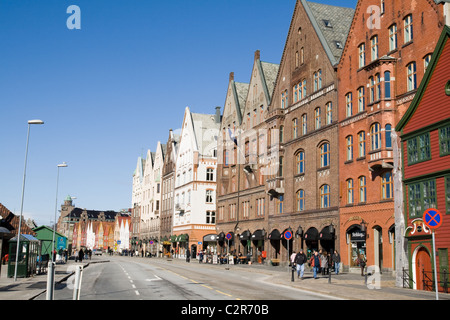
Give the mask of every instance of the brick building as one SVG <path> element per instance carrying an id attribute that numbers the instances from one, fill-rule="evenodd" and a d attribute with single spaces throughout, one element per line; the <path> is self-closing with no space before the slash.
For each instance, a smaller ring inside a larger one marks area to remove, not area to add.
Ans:
<path id="1" fill-rule="evenodd" d="M 410 284 L 414 289 L 433 290 L 433 281 L 434 259 L 431 238 L 431 230 L 424 225 L 423 218 L 424 211 L 431 208 L 435 208 L 441 212 L 442 217 L 441 226 L 435 230 L 438 278 L 440 285 L 440 292 L 444 290 L 443 286 L 445 275 L 448 282 L 450 237 L 450 107 L 450 27 L 446 26 L 433 54 L 424 77 L 408 110 L 395 129 L 401 134 L 401 143 L 403 168 L 402 173 L 404 185 L 404 208 L 406 224 L 406 229 L 408 268 L 410 276 Z"/>
<path id="2" fill-rule="evenodd" d="M 269 204 L 269 231 L 281 234 L 280 239 L 270 238 L 271 245 L 281 248 L 282 261 L 287 261 L 287 242 L 282 236 L 283 232 L 290 228 L 296 236 L 289 242 L 289 251 L 303 249 L 310 255 L 312 251 L 322 249 L 328 252 L 339 248 L 338 225 L 338 152 L 337 81 L 337 74 L 336 70 L 353 16 L 354 9 L 327 5 L 300 0 L 296 4 L 286 42 L 267 120 L 268 128 L 279 130 L 279 169 L 268 180 L 268 192 L 272 195 Z M 277 187 L 281 187 L 280 192 L 275 191 Z"/>
<path id="3" fill-rule="evenodd" d="M 401 178 L 398 174 L 397 140 L 394 129 L 413 99 L 445 22 L 443 1 L 416 0 L 412 3 L 399 0 L 390 1 L 370 0 L 360 0 L 357 4 L 350 30 L 338 68 L 339 117 L 340 227 L 341 256 L 345 267 L 357 267 L 357 256 L 361 254 L 367 258 L 368 265 L 374 265 L 384 270 L 391 270 L 395 269 L 394 244 L 397 239 L 403 237 L 400 231 L 401 218 L 396 219 L 394 212 L 394 192 L 400 192 L 396 199 L 401 202 Z M 396 246 L 400 251 L 402 247 L 398 242 Z"/>

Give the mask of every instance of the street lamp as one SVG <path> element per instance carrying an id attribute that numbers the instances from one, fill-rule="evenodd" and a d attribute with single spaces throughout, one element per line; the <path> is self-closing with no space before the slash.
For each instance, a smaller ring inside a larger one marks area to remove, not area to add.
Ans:
<path id="1" fill-rule="evenodd" d="M 49 262 L 48 270 L 47 291 L 47 300 L 53 300 L 54 296 L 54 272 L 56 255 L 54 254 L 55 250 L 56 226 L 57 228 L 57 218 L 58 196 L 59 174 L 59 168 L 67 167 L 68 166 L 65 161 L 61 164 L 57 164 L 57 172 L 56 191 L 55 216 L 53 231 L 52 250 L 51 252 L 52 258 L 51 262 Z"/>
<path id="2" fill-rule="evenodd" d="M 22 219 L 23 213 L 24 191 L 25 189 L 26 171 L 27 163 L 28 149 L 30 132 L 30 126 L 33 124 L 40 125 L 45 123 L 41 120 L 29 120 L 28 123 L 27 139 L 26 146 L 25 163 L 24 167 L 23 182 L 22 189 L 21 204 L 21 208 L 19 221 L 19 225 L 17 239 L 15 265 L 14 277 L 14 281 L 18 280 L 17 279 L 17 273 L 18 261 L 20 244 L 21 226 Z"/>

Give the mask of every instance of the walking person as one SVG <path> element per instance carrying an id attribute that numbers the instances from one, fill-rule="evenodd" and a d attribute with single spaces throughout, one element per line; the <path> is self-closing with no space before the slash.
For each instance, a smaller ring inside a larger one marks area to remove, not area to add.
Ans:
<path id="1" fill-rule="evenodd" d="M 78 259 L 80 262 L 81 263 L 84 257 L 84 253 L 82 249 L 80 249 L 78 255 Z"/>
<path id="2" fill-rule="evenodd" d="M 186 262 L 190 262 L 190 252 L 189 247 L 186 252 Z"/>
<path id="3" fill-rule="evenodd" d="M 306 263 L 307 259 L 306 255 L 304 254 L 302 249 L 300 249 L 300 250 L 297 254 L 294 261 L 295 261 L 298 278 L 299 278 L 302 280 L 303 280 L 304 270 L 304 264 Z"/>
<path id="4" fill-rule="evenodd" d="M 322 252 L 322 250 L 321 249 L 320 260 L 320 264 L 322 275 L 324 275 L 326 274 L 327 266 L 328 268 L 327 256 L 326 252 Z"/>
<path id="5" fill-rule="evenodd" d="M 338 275 L 339 273 L 340 263 L 341 259 L 339 253 L 335 249 L 332 257 L 332 261 L 334 265 L 335 270 L 335 274 Z"/>
<path id="6" fill-rule="evenodd" d="M 359 254 L 361 255 L 358 257 L 357 261 L 359 264 L 361 268 L 361 276 L 364 276 L 364 271 L 366 264 L 366 260 L 363 254 Z"/>
<path id="7" fill-rule="evenodd" d="M 317 279 L 317 275 L 319 272 L 320 268 L 320 264 L 321 260 L 319 255 L 317 251 L 314 251 L 314 253 L 310 260 L 311 265 L 313 268 L 313 273 L 314 279 Z"/>
<path id="8" fill-rule="evenodd" d="M 293 266 L 295 262 L 296 253 L 297 252 L 293 251 L 290 257 L 290 266 Z"/>

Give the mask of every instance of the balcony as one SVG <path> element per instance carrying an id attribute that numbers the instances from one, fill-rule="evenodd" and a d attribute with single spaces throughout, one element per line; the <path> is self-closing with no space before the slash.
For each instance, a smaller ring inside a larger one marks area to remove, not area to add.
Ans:
<path id="1" fill-rule="evenodd" d="M 273 197 L 275 197 L 277 198 L 285 193 L 284 182 L 284 178 L 280 177 L 275 177 L 277 178 L 267 180 L 267 194 Z"/>
<path id="2" fill-rule="evenodd" d="M 369 171 L 375 171 L 383 169 L 392 169 L 393 167 L 393 151 L 389 149 L 385 149 L 381 150 L 382 149 L 378 150 L 372 151 L 368 154 Z"/>

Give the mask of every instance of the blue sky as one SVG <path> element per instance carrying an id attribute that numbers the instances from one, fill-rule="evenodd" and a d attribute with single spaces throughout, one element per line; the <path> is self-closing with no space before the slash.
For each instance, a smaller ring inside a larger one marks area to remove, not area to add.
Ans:
<path id="1" fill-rule="evenodd" d="M 0 202 L 16 214 L 20 214 L 20 206 L 28 119 L 42 119 L 46 124 L 31 127 L 24 206 L 24 217 L 35 219 L 38 225 L 49 224 L 54 220 L 56 193 L 57 163 L 67 162 L 69 167 L 60 169 L 58 208 L 68 194 L 76 197 L 75 204 L 79 207 L 98 210 L 118 210 L 131 207 L 132 176 L 138 157 L 148 149 L 155 150 L 158 141 L 167 142 L 169 128 L 176 130 L 180 127 L 185 107 L 189 106 L 194 113 L 214 113 L 214 106 L 223 106 L 230 72 L 234 72 L 236 81 L 249 82 L 254 52 L 260 49 L 262 61 L 279 64 L 296 0 L 193 0 L 189 1 L 117 0 L 0 0 L 0 170 Z M 78 5 L 81 10 L 81 30 L 68 30 L 66 20 L 71 16 L 66 12 L 69 5 Z M 356 0 L 335 1 L 329 0 L 315 0 L 320 3 L 356 7 Z"/>

